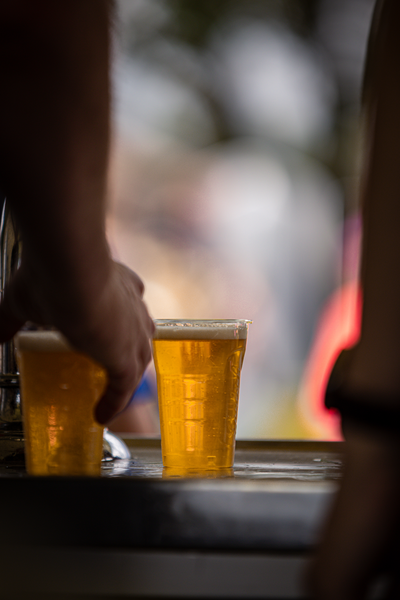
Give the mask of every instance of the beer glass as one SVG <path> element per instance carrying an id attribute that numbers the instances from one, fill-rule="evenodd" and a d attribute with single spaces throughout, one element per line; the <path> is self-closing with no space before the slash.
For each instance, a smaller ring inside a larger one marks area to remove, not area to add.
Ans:
<path id="1" fill-rule="evenodd" d="M 104 390 L 106 383 L 106 371 L 87 356 L 73 350 L 58 331 L 38 331 L 21 331 L 16 337 L 17 362 L 19 366 L 25 443 L 26 466 L 29 474 L 36 475 L 100 475 L 103 440 L 103 427 L 96 422 L 94 416 L 94 409 Z"/>
<path id="2" fill-rule="evenodd" d="M 234 460 L 240 377 L 246 345 L 248 326 L 251 321 L 245 320 L 155 320 L 155 332 L 153 338 L 153 352 L 157 381 L 161 434 L 162 456 L 164 467 L 207 471 L 231 468 Z"/>

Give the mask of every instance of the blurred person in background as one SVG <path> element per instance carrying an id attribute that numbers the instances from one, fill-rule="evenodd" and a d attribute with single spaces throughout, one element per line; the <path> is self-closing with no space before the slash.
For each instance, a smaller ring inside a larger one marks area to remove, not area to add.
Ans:
<path id="1" fill-rule="evenodd" d="M 313 597 L 326 600 L 356 600 L 370 597 L 371 587 L 380 575 L 387 588 L 381 598 L 400 598 L 400 578 L 398 541 L 400 532 L 400 368 L 400 170 L 398 145 L 400 137 L 400 7 L 398 0 L 382 0 L 376 4 L 367 56 L 364 90 L 364 154 L 361 193 L 363 216 L 363 236 L 361 282 L 363 297 L 361 333 L 358 343 L 340 356 L 332 372 L 326 395 L 326 406 L 340 410 L 346 446 L 346 455 L 344 477 L 331 514 L 327 522 L 311 577 Z"/>
<path id="2" fill-rule="evenodd" d="M 143 301 L 144 284 L 135 273 L 112 260 L 105 233 L 105 220 L 110 132 L 110 23 L 113 9 L 111 0 L 2 0 L 0 4 L 0 72 L 2 93 L 0 100 L 0 186 L 9 203 L 23 242 L 21 265 L 6 289 L 0 307 L 0 342 L 8 341 L 27 321 L 58 328 L 76 349 L 86 353 L 105 367 L 109 376 L 108 386 L 96 409 L 96 417 L 101 424 L 106 423 L 127 405 L 151 357 L 149 339 L 152 335 L 153 325 Z"/>
<path id="3" fill-rule="evenodd" d="M 328 411 L 325 406 L 325 393 L 330 374 L 338 356 L 342 349 L 347 348 L 355 344 L 360 336 L 360 328 L 362 309 L 362 297 L 359 280 L 359 257 L 360 253 L 362 225 L 359 213 L 347 218 L 344 224 L 343 241 L 343 279 L 340 285 L 328 298 L 319 317 L 316 330 L 299 388 L 299 400 L 302 415 L 320 437 L 327 440 L 343 441 L 340 419 L 337 411 Z"/>

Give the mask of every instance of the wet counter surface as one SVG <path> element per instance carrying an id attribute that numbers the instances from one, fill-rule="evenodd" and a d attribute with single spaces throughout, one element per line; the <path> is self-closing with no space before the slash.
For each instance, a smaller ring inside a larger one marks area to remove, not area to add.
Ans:
<path id="1" fill-rule="evenodd" d="M 293 442 L 237 441 L 234 469 L 230 471 L 188 475 L 162 468 L 160 443 L 159 439 L 124 438 L 132 454 L 131 460 L 105 464 L 100 478 L 29 478 L 19 465 L 0 468 L 0 485 L 3 539 L 14 540 L 23 545 L 84 548 L 222 551 L 308 552 L 315 545 L 321 522 L 337 489 L 342 471 L 343 444 L 338 442 Z"/>

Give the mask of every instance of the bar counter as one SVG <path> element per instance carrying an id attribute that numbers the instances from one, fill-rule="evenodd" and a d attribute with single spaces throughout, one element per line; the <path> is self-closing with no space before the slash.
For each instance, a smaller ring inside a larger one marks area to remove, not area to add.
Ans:
<path id="1" fill-rule="evenodd" d="M 0 480 L 2 515 L 1 532 L 2 590 L 54 598 L 302 598 L 301 579 L 304 567 L 316 544 L 321 523 L 336 492 L 341 475 L 344 445 L 340 442 L 272 441 L 237 441 L 234 469 L 221 472 L 195 473 L 187 474 L 162 468 L 160 440 L 124 437 L 133 458 L 104 464 L 101 478 L 30 478 L 18 464 L 0 468 Z M 22 566 L 26 577 L 18 576 Z"/>

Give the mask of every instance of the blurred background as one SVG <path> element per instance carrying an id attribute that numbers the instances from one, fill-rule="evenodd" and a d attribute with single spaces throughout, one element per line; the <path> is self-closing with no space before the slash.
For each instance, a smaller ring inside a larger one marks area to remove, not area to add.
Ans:
<path id="1" fill-rule="evenodd" d="M 241 438 L 341 439 L 336 417 L 323 409 L 323 389 L 329 369 L 339 348 L 357 338 L 359 310 L 357 287 L 360 223 L 357 201 L 359 100 L 367 39 L 374 0 L 118 0 L 114 57 L 114 129 L 108 233 L 115 259 L 125 262 L 142 277 L 146 286 L 145 299 L 153 318 L 252 318 L 242 376 L 237 436 Z M 141 429 L 150 434 L 158 433 L 155 376 L 151 364 L 134 402 L 153 411 L 154 419 L 148 413 Z M 114 423 L 114 430 L 127 431 L 130 426 L 124 421 Z"/>

